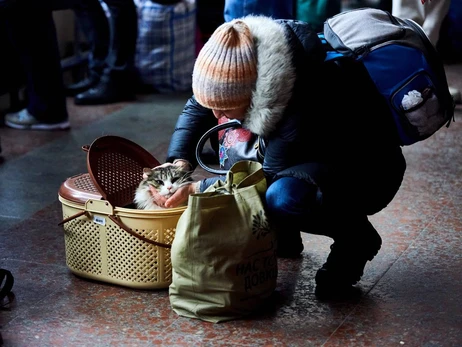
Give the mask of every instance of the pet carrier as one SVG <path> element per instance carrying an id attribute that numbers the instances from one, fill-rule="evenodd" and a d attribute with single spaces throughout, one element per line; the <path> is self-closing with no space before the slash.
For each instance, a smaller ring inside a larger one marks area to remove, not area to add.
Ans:
<path id="1" fill-rule="evenodd" d="M 139 289 L 153 289 L 168 288 L 171 282 L 171 268 L 170 249 L 175 233 L 177 222 L 185 207 L 157 210 L 139 210 L 132 204 L 135 191 L 141 181 L 144 167 L 155 167 L 160 163 L 148 152 L 133 142 L 117 136 L 104 136 L 97 139 L 89 146 L 82 147 L 87 153 L 87 167 L 89 172 L 70 177 L 61 185 L 58 195 L 63 211 L 63 220 L 58 224 L 63 225 L 67 266 L 74 274 L 86 278 Z"/>

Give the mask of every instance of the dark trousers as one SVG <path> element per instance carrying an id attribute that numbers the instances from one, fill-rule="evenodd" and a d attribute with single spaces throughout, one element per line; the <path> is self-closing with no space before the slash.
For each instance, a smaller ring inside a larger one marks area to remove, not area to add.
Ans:
<path id="1" fill-rule="evenodd" d="M 13 54 L 17 55 L 25 75 L 27 101 L 28 99 L 28 111 L 40 121 L 46 123 L 54 123 L 64 121 L 68 118 L 62 75 L 60 56 L 57 39 L 56 30 L 51 11 L 49 7 L 42 7 L 32 8 L 20 6 L 12 6 L 0 12 L 0 17 L 5 26 L 10 43 L 14 50 Z M 6 55 L 9 52 L 1 52 Z"/>
<path id="2" fill-rule="evenodd" d="M 89 59 L 89 67 L 90 73 L 95 73 L 100 76 L 103 74 L 110 77 L 129 76 L 133 73 L 136 48 L 137 32 L 137 12 L 133 0 L 106 0 L 104 1 L 109 11 L 109 16 L 107 16 L 99 0 L 81 0 L 76 2 L 73 6 L 78 22 L 91 45 L 91 51 Z"/>

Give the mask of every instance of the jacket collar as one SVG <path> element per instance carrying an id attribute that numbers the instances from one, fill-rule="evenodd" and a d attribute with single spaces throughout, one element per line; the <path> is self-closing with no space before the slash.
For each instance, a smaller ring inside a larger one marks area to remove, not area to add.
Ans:
<path id="1" fill-rule="evenodd" d="M 253 133 L 266 137 L 276 128 L 277 124 L 282 118 L 292 95 L 292 90 L 296 79 L 295 68 L 292 61 L 292 53 L 282 25 L 267 17 L 259 16 L 247 16 L 241 19 L 248 25 L 253 36 L 257 54 L 257 78 L 255 88 L 253 92 L 250 107 L 243 122 L 243 127 L 248 129 Z"/>

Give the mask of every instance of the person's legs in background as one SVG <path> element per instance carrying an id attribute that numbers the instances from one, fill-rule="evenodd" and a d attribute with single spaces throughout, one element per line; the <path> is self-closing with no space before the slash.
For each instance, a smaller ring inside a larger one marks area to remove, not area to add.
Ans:
<path id="1" fill-rule="evenodd" d="M 313 30 L 317 32 L 322 32 L 324 23 L 328 18 L 333 16 L 341 12 L 342 6 L 342 0 L 320 0 L 316 1 L 308 0 L 295 0 L 294 3 L 294 18 L 306 22 L 310 24 Z"/>
<path id="2" fill-rule="evenodd" d="M 56 30 L 51 10 L 45 6 L 39 6 L 25 10 L 12 6 L 4 16 L 4 22 L 7 28 L 9 37 L 13 47 L 17 50 L 26 78 L 26 88 L 27 108 L 18 112 L 7 114 L 5 118 L 5 124 L 10 127 L 20 129 L 59 130 L 69 129 L 69 125 L 61 66 L 60 54 L 57 39 Z"/>
<path id="3" fill-rule="evenodd" d="M 271 17 L 277 19 L 293 19 L 295 16 L 295 2 L 291 1 L 268 0 L 258 1 L 225 0 L 223 13 L 225 22 L 228 22 L 236 18 L 243 17 L 247 15 L 262 15 Z"/>
<path id="4" fill-rule="evenodd" d="M 196 50 L 196 54 L 198 54 L 204 43 L 205 44 L 211 35 L 224 21 L 223 13 L 225 0 L 215 0 L 211 2 L 207 0 L 196 0 L 197 12 L 196 18 L 196 22 L 198 33 L 198 40 Z"/>
<path id="5" fill-rule="evenodd" d="M 401 18 L 407 18 L 411 19 L 420 25 L 421 25 L 428 37 L 431 43 L 436 47 L 440 36 L 440 31 L 444 20 L 450 8 L 451 0 L 401 0 L 393 0 L 392 5 L 392 15 Z M 453 87 L 449 87 L 449 90 L 455 102 L 459 104 L 462 100 L 460 91 Z"/>
<path id="6" fill-rule="evenodd" d="M 427 0 L 422 3 L 422 0 L 393 0 L 392 7 L 392 14 L 397 17 L 411 19 L 421 25 L 430 40 L 435 47 L 439 37 L 439 33 L 443 21 L 449 9 L 450 4 L 450 0 L 445 0 L 433 1 Z"/>
<path id="7" fill-rule="evenodd" d="M 110 15 L 108 19 L 110 36 L 108 54 L 105 60 L 105 67 L 101 77 L 99 83 L 86 91 L 75 96 L 75 104 L 80 105 L 92 105 L 134 100 L 135 98 L 134 88 L 136 81 L 136 74 L 134 64 L 134 59 L 136 50 L 137 34 L 137 11 L 133 0 L 104 0 L 109 9 Z M 98 23 L 94 23 L 94 31 L 99 29 Z"/>
<path id="8" fill-rule="evenodd" d="M 110 38 L 109 25 L 108 19 L 104 10 L 99 0 L 77 1 L 71 6 L 74 12 L 79 27 L 84 34 L 90 46 L 88 60 L 88 70 L 86 78 L 76 83 L 66 86 L 66 91 L 69 96 L 74 96 L 83 92 L 95 86 L 99 83 L 104 70 L 106 67 L 106 60 L 108 55 Z"/>
<path id="9" fill-rule="evenodd" d="M 448 13 L 443 22 L 440 32 L 437 48 L 449 65 L 450 64 L 458 63 L 462 62 L 462 20 L 461 22 L 462 14 L 462 1 L 451 1 Z"/>

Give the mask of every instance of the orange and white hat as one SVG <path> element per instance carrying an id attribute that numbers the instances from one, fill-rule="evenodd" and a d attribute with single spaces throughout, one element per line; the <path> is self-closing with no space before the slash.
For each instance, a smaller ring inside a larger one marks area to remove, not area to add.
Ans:
<path id="1" fill-rule="evenodd" d="M 196 100 L 205 107 L 217 110 L 231 110 L 249 105 L 252 97 L 252 93 L 257 77 L 257 61 L 254 43 L 249 27 L 240 19 L 235 19 L 218 27 L 205 44 L 199 53 L 194 66 L 192 81 L 192 88 Z"/>

